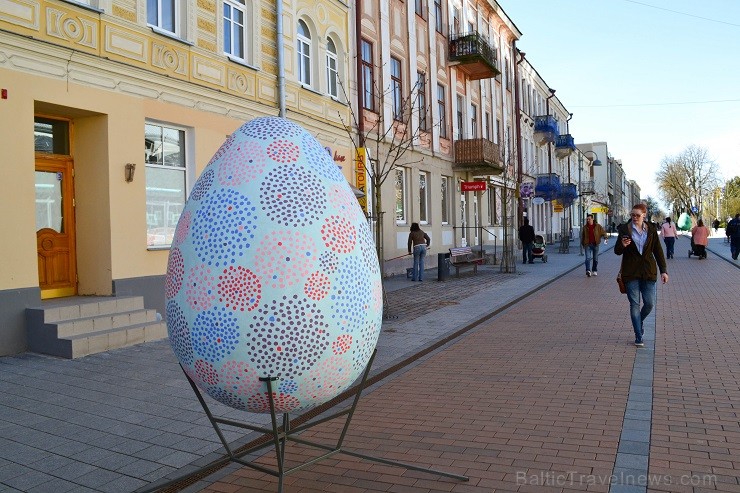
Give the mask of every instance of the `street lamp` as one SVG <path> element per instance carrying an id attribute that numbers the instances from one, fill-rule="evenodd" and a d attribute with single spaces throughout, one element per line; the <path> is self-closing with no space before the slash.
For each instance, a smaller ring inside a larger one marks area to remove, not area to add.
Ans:
<path id="1" fill-rule="evenodd" d="M 552 200 L 548 201 L 547 217 L 548 215 L 546 229 L 547 243 L 552 245 L 552 228 L 553 212 Z M 552 142 L 548 141 L 548 171 L 549 179 L 552 180 Z M 546 113 L 549 118 L 550 115 L 550 99 L 554 97 L 556 90 L 552 88 L 549 88 L 550 95 L 546 99 Z"/>
<path id="2" fill-rule="evenodd" d="M 584 252 L 582 242 L 580 239 L 580 234 L 582 234 L 582 230 L 585 219 L 585 211 L 583 199 L 584 194 L 583 189 L 582 173 L 583 157 L 586 153 L 591 153 L 595 156 L 591 162 L 592 166 L 601 166 L 602 162 L 598 159 L 598 154 L 591 150 L 583 151 L 579 150 L 578 158 L 579 170 L 579 200 L 580 208 L 579 241 L 580 251 L 579 255 L 583 256 Z M 593 194 L 593 191 L 589 192 Z"/>

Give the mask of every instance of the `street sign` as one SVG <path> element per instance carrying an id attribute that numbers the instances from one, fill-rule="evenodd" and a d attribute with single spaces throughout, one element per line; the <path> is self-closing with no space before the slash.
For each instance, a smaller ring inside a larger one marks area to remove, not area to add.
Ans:
<path id="1" fill-rule="evenodd" d="M 564 207 L 563 206 L 562 201 L 561 201 L 557 199 L 553 201 L 553 212 L 562 212 L 564 211 Z"/>
<path id="2" fill-rule="evenodd" d="M 483 181 L 475 181 L 471 182 L 461 182 L 461 192 L 474 191 L 486 191 L 487 187 L 487 183 Z"/>
<path id="3" fill-rule="evenodd" d="M 544 204 L 545 201 L 543 197 L 535 197 L 532 201 L 533 205 L 540 205 Z"/>
<path id="4" fill-rule="evenodd" d="M 695 214 L 698 213 L 698 208 L 696 206 L 692 206 L 691 208 L 691 212 Z"/>

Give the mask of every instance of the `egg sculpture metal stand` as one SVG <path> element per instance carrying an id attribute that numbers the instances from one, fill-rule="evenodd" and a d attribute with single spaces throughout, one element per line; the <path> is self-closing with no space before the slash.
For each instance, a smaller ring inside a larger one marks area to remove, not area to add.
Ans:
<path id="1" fill-rule="evenodd" d="M 229 136 L 196 181 L 175 229 L 165 282 L 167 322 L 171 346 L 191 386 L 228 454 L 227 459 L 275 476 L 281 492 L 284 476 L 305 466 L 285 468 L 286 441 L 295 441 L 327 452 L 309 463 L 340 453 L 458 479 L 467 477 L 347 451 L 341 447 L 370 370 L 382 322 L 382 281 L 371 232 L 353 192 L 326 150 L 306 130 L 284 118 L 266 117 L 249 121 Z M 345 414 L 347 418 L 335 448 L 297 438 L 296 433 Z M 213 416 L 203 393 L 230 407 L 248 412 L 271 414 L 271 429 Z M 289 414 L 330 408 L 332 399 L 355 396 L 350 408 L 292 429 Z M 272 439 L 232 450 L 219 425 L 227 425 L 264 433 Z M 242 458 L 272 444 L 275 448 L 277 467 L 275 471 Z M 159 489 L 183 479 L 156 485 Z"/>

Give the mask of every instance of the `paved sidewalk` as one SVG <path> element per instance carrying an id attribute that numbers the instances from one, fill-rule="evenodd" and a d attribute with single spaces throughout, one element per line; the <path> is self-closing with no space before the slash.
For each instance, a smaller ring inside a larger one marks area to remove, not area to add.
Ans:
<path id="1" fill-rule="evenodd" d="M 72 360 L 63 360 L 31 353 L 0 359 L 0 492 L 13 491 L 62 493 L 69 491 L 129 492 L 149 486 L 164 478 L 178 477 L 219 457 L 220 443 L 179 368 L 167 341 L 161 341 Z M 571 254 L 557 254 L 557 245 L 548 246 L 548 264 L 518 265 L 516 274 L 501 274 L 498 266 L 484 266 L 475 277 L 470 273 L 440 283 L 436 281 L 436 271 L 429 271 L 424 283 L 414 283 L 402 277 L 386 280 L 389 304 L 380 339 L 373 374 L 397 364 L 465 327 L 473 325 L 582 264 L 576 245 L 571 244 Z M 249 415 L 208 400 L 215 415 L 265 425 L 266 415 Z M 252 439 L 230 431 L 226 438 L 237 446 Z"/>
<path id="2" fill-rule="evenodd" d="M 646 348 L 634 348 L 626 297 L 618 293 L 614 281 L 620 258 L 607 253 L 600 258 L 600 277 L 585 278 L 579 268 L 480 325 L 466 335 L 390 378 L 363 397 L 350 431 L 346 447 L 374 455 L 470 476 L 468 483 L 338 455 L 287 477 L 285 492 L 443 492 L 540 491 L 671 492 L 740 491 L 740 350 L 740 309 L 737 304 L 740 272 L 734 265 L 712 253 L 706 261 L 679 255 L 669 262 L 670 284 L 658 287 L 658 301 L 653 315 L 646 320 Z M 276 479 L 250 469 L 229 466 L 228 474 L 204 489 L 207 493 L 276 491 Z M 325 423 L 303 434 L 304 438 L 334 437 L 341 423 Z M 296 465 L 317 454 L 292 443 L 287 456 Z M 675 251 L 688 250 L 688 239 L 681 238 Z M 259 463 L 274 465 L 272 454 L 265 454 Z"/>

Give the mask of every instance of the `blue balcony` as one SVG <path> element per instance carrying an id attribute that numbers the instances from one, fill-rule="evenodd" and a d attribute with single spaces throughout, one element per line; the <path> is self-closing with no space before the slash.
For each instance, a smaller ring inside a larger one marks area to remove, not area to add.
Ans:
<path id="1" fill-rule="evenodd" d="M 535 196 L 542 197 L 548 201 L 561 198 L 561 190 L 562 190 L 560 178 L 556 173 L 549 173 L 547 174 L 541 174 L 536 176 Z"/>
<path id="2" fill-rule="evenodd" d="M 570 156 L 576 149 L 573 137 L 569 134 L 565 134 L 563 135 L 557 135 L 555 142 L 556 156 L 561 159 Z"/>
<path id="3" fill-rule="evenodd" d="M 494 78 L 501 73 L 498 67 L 496 50 L 487 42 L 483 36 L 476 32 L 456 34 L 450 34 L 449 47 L 449 62 L 456 62 L 455 65 L 468 76 L 469 80 L 477 80 L 489 78 Z"/>
<path id="4" fill-rule="evenodd" d="M 578 196 L 577 192 L 577 188 L 576 184 L 570 183 L 562 185 L 560 199 L 564 206 L 567 207 L 571 205 Z"/>
<path id="5" fill-rule="evenodd" d="M 559 133 L 557 122 L 554 116 L 549 115 L 534 116 L 535 123 L 534 128 L 534 133 L 535 139 L 538 145 L 542 145 L 554 142 Z"/>

